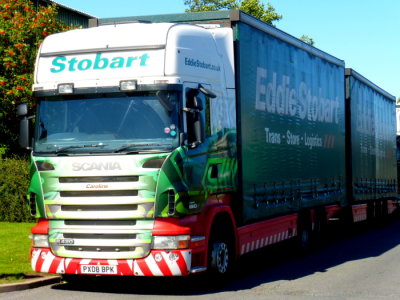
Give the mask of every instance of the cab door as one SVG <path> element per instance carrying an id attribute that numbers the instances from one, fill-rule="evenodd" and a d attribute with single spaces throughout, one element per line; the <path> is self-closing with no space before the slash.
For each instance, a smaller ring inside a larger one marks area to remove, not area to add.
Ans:
<path id="1" fill-rule="evenodd" d="M 183 160 L 183 174 L 188 190 L 187 200 L 183 202 L 186 209 L 191 213 L 195 213 L 199 212 L 206 202 L 208 197 L 208 193 L 204 178 L 207 176 L 207 169 L 210 143 L 209 138 L 211 136 L 210 117 L 210 98 L 215 96 L 211 93 L 211 85 L 192 83 L 185 83 L 183 91 L 184 106 L 183 109 L 183 124 L 185 135 L 184 142 L 185 156 Z"/>

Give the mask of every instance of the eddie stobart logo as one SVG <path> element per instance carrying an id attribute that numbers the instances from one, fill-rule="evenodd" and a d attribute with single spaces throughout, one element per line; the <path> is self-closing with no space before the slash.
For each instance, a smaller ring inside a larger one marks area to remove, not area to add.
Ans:
<path id="1" fill-rule="evenodd" d="M 50 73 L 60 73 L 65 71 L 69 72 L 82 71 L 93 70 L 116 69 L 126 68 L 143 67 L 147 67 L 147 62 L 150 57 L 146 52 L 141 55 L 135 56 L 123 56 L 107 57 L 103 57 L 101 53 L 97 53 L 93 58 L 87 58 L 87 56 L 83 59 L 79 59 L 78 57 L 74 57 L 58 56 L 52 60 L 52 66 L 50 69 Z"/>
<path id="2" fill-rule="evenodd" d="M 207 62 L 196 59 L 185 57 L 185 65 L 188 66 L 205 69 L 215 71 L 221 71 L 221 67 L 219 65 L 215 65 Z"/>
<path id="3" fill-rule="evenodd" d="M 270 72 L 264 68 L 258 67 L 257 69 L 255 109 L 261 111 L 265 111 L 269 113 L 290 116 L 314 122 L 339 124 L 339 119 L 340 105 L 338 96 L 334 95 L 333 99 L 323 95 L 325 91 L 321 88 L 317 90 L 309 88 L 305 82 L 301 81 L 298 87 L 293 87 L 291 82 L 292 80 L 290 76 L 284 75 L 279 76 L 276 72 Z M 327 86 L 324 90 L 333 89 L 335 88 Z"/>
<path id="4" fill-rule="evenodd" d="M 120 166 L 119 162 L 97 162 L 89 163 L 87 162 L 81 163 L 76 162 L 72 164 L 72 170 L 75 171 L 91 171 L 95 170 L 99 171 L 104 170 L 122 170 L 121 166 Z"/>

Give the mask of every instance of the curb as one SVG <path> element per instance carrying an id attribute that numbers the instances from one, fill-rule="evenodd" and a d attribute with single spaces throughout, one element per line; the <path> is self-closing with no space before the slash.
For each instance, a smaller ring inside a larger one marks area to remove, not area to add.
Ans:
<path id="1" fill-rule="evenodd" d="M 60 276 L 45 276 L 47 277 L 42 277 L 31 279 L 27 279 L 21 282 L 6 284 L 0 284 L 0 293 L 10 292 L 15 291 L 19 291 L 34 288 L 40 287 L 42 286 L 60 282 L 61 278 Z"/>

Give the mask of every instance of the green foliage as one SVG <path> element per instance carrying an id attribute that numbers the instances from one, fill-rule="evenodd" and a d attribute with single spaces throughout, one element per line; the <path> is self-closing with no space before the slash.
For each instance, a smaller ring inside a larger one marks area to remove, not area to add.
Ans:
<path id="1" fill-rule="evenodd" d="M 274 7 L 269 3 L 265 4 L 260 0 L 185 0 L 184 4 L 190 7 L 185 12 L 215 11 L 225 9 L 239 9 L 269 24 L 272 24 L 272 22 L 282 19 L 282 15 L 277 14 Z"/>
<path id="2" fill-rule="evenodd" d="M 57 20 L 57 10 L 55 4 L 53 6 L 41 7 L 37 12 L 30 0 L 0 0 L 0 113 L 0 130 L 2 137 L 2 146 L 13 149 L 17 145 L 18 137 L 18 122 L 15 117 L 16 113 L 16 106 L 21 103 L 28 103 L 31 109 L 34 107 L 31 88 L 33 81 L 33 75 L 35 59 L 38 48 L 45 37 L 51 33 L 63 31 L 69 28 L 61 23 Z"/>
<path id="3" fill-rule="evenodd" d="M 29 251 L 31 244 L 29 237 L 30 229 L 34 224 L 30 223 L 12 223 L 0 222 L 0 283 L 10 283 L 11 279 L 18 280 L 18 278 L 23 278 L 23 274 L 29 273 L 33 272 L 30 265 L 29 255 Z"/>
<path id="4" fill-rule="evenodd" d="M 300 41 L 301 40 L 306 43 L 312 46 L 316 45 L 315 44 L 315 43 L 314 39 L 310 37 L 307 35 L 303 35 L 300 37 Z"/>
<path id="5" fill-rule="evenodd" d="M 186 9 L 186 12 L 193 12 L 212 11 L 216 11 L 224 9 L 238 9 L 238 5 L 237 0 L 184 0 L 184 4 L 189 6 L 189 9 Z"/>
<path id="6" fill-rule="evenodd" d="M 17 222 L 26 222 L 33 221 L 33 217 L 31 217 L 26 200 L 26 195 L 29 184 L 29 163 L 27 159 L 14 157 L 12 158 L 0 159 L 0 221 Z"/>
<path id="7" fill-rule="evenodd" d="M 242 0 L 239 9 L 271 25 L 273 21 L 277 21 L 281 19 L 282 19 L 282 15 L 277 14 L 274 7 L 269 3 L 266 5 L 258 0 Z"/>

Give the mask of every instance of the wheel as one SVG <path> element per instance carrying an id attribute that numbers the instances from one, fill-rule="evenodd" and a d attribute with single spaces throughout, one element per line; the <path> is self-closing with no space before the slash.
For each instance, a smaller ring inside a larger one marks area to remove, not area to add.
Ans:
<path id="1" fill-rule="evenodd" d="M 230 261 L 229 263 L 230 257 L 230 253 L 228 244 L 225 242 L 219 242 L 217 241 L 212 243 L 211 248 L 211 261 L 210 265 L 213 271 L 218 274 L 225 274 L 227 273 L 230 266 Z"/>
<path id="2" fill-rule="evenodd" d="M 346 235 L 346 236 L 352 232 L 354 228 L 354 223 L 353 216 L 352 207 L 353 206 L 349 205 L 347 206 L 342 208 L 340 212 L 339 232 L 337 232 L 341 235 Z"/>
<path id="3" fill-rule="evenodd" d="M 367 204 L 367 222 L 369 223 L 373 223 L 376 219 L 376 211 L 375 202 L 371 201 L 370 200 Z"/>
<path id="4" fill-rule="evenodd" d="M 311 238 L 311 230 L 310 226 L 305 225 L 300 227 L 299 226 L 298 239 L 298 245 L 302 253 L 309 253 L 312 247 Z"/>
<path id="5" fill-rule="evenodd" d="M 383 220 L 383 221 L 387 220 L 389 214 L 388 211 L 388 201 L 386 200 L 382 200 L 381 203 L 381 216 Z"/>
<path id="6" fill-rule="evenodd" d="M 233 239 L 231 223 L 229 219 L 226 218 L 218 221 L 213 225 L 209 241 L 209 253 L 208 257 L 209 267 L 209 273 L 214 277 L 223 278 L 227 278 L 232 271 L 234 264 L 235 260 L 234 247 L 234 239 Z"/>
<path id="7" fill-rule="evenodd" d="M 327 222 L 327 216 L 324 208 L 320 208 L 316 210 L 316 214 L 314 220 L 313 236 L 313 240 L 317 243 L 315 244 L 320 244 L 323 240 L 327 230 L 328 225 Z"/>
<path id="8" fill-rule="evenodd" d="M 375 202 L 376 208 L 375 213 L 376 211 L 376 218 L 378 222 L 382 221 L 382 211 L 383 213 L 382 206 L 382 202 L 378 200 L 378 201 Z"/>
<path id="9" fill-rule="evenodd" d="M 305 211 L 299 214 L 298 225 L 298 231 L 297 244 L 299 249 L 301 253 L 309 253 L 312 248 L 312 241 L 311 234 L 312 236 L 311 222 L 310 215 L 308 211 Z"/>

